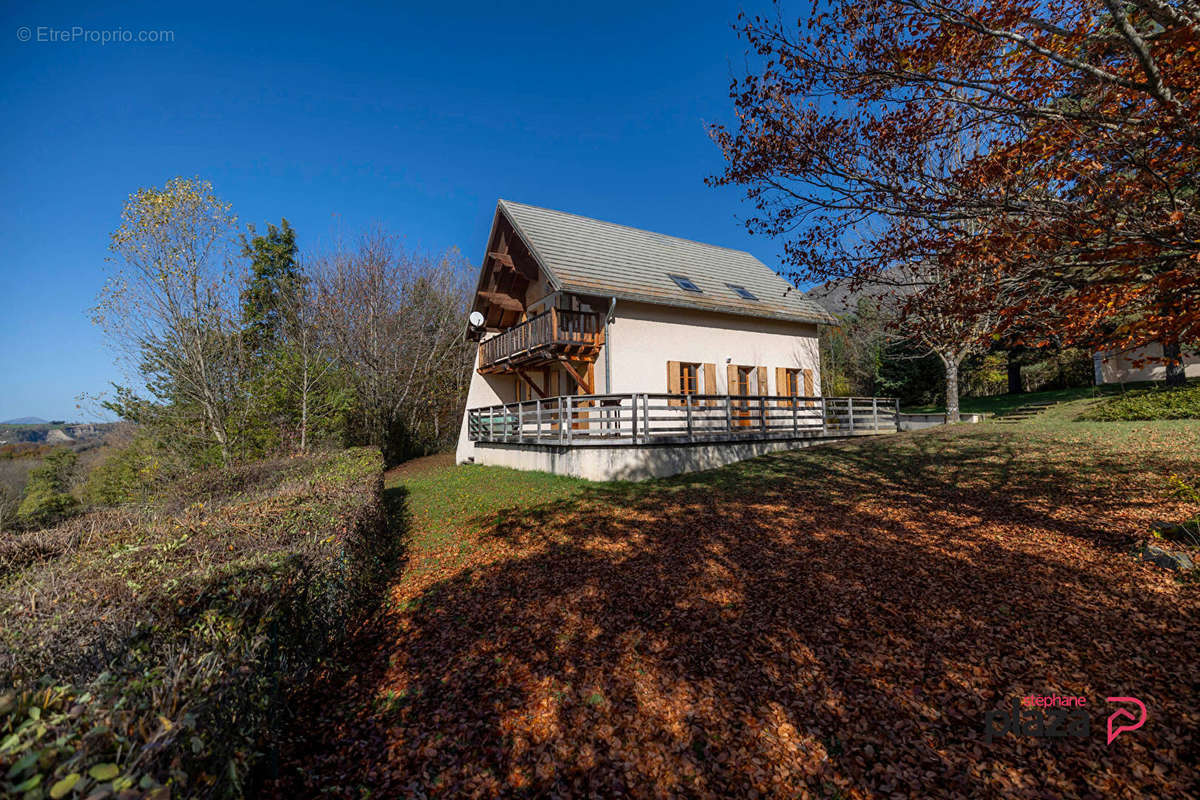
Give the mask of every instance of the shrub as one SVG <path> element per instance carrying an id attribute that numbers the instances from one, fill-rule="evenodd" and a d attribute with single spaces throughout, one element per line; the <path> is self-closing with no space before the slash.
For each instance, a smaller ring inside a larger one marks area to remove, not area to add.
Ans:
<path id="1" fill-rule="evenodd" d="M 118 505 L 144 499 L 167 478 L 170 472 L 164 463 L 164 455 L 156 452 L 152 442 L 147 437 L 136 437 L 128 445 L 115 449 L 90 471 L 83 488 L 84 499 L 90 503 L 100 505 Z"/>
<path id="2" fill-rule="evenodd" d="M 1185 419 L 1200 418 L 1200 383 L 1194 383 L 1186 386 L 1169 388 L 1161 387 L 1133 390 L 1099 401 L 1080 415 L 1079 419 L 1095 421 L 1119 421 Z"/>
<path id="3" fill-rule="evenodd" d="M 18 518 L 28 522 L 44 523 L 67 514 L 78 505 L 78 500 L 68 493 L 71 473 L 78 459 L 74 452 L 67 450 L 58 450 L 47 455 L 42 464 L 30 470 L 22 499 L 17 511 Z"/>
<path id="4" fill-rule="evenodd" d="M 253 768 L 273 746 L 273 736 L 284 710 L 283 698 L 349 629 L 348 623 L 377 600 L 393 555 L 382 511 L 382 461 L 377 451 L 361 449 L 244 467 L 185 481 L 156 508 L 97 511 L 26 540 L 0 544 L 0 683 L 16 687 L 0 699 L 0 792 L 15 794 L 38 788 L 55 796 L 84 797 L 98 790 L 129 797 L 238 796 L 253 792 Z M 185 500 L 192 485 L 228 487 L 221 499 Z"/>

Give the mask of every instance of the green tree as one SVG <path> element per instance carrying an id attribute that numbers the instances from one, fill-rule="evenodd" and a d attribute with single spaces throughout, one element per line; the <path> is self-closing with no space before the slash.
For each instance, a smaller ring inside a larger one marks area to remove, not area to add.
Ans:
<path id="1" fill-rule="evenodd" d="M 68 492 L 72 472 L 77 462 L 77 455 L 70 450 L 60 449 L 48 455 L 42 464 L 30 471 L 22 500 L 17 512 L 18 517 L 27 522 L 42 523 L 51 521 L 74 510 L 79 501 Z"/>
<path id="2" fill-rule="evenodd" d="M 266 235 L 258 235 L 251 225 L 249 237 L 242 235 L 242 255 L 250 259 L 249 274 L 240 295 L 242 327 L 250 349 L 255 352 L 268 351 L 281 340 L 287 321 L 284 317 L 290 307 L 287 296 L 298 294 L 306 281 L 297 260 L 298 249 L 294 230 L 286 219 L 282 219 L 280 227 L 268 223 Z"/>

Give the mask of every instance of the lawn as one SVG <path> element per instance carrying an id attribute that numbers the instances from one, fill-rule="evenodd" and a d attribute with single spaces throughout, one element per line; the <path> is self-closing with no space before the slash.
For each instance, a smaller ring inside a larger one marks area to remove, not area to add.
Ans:
<path id="1" fill-rule="evenodd" d="M 1112 384 L 1016 394 L 1008 394 L 985 397 L 960 397 L 960 412 L 965 413 L 978 413 L 991 415 L 1006 414 L 1028 404 L 1045 402 L 1062 403 L 1109 398 L 1125 395 L 1139 395 L 1151 391 L 1164 389 L 1162 382 L 1136 382 L 1123 385 Z M 903 413 L 945 413 L 944 404 L 902 408 Z M 1200 381 L 1191 380 L 1190 384 L 1193 388 L 1200 387 Z M 1075 412 L 1088 405 L 1072 407 Z"/>
<path id="2" fill-rule="evenodd" d="M 960 397 L 960 409 L 961 413 L 1004 414 L 1029 403 L 1046 402 L 1053 402 L 1057 403 L 1096 398 L 1120 393 L 1120 386 L 1093 386 L 1028 393 L 999 395 L 984 397 Z M 901 410 L 907 413 L 944 413 L 945 408 L 944 404 L 916 407 L 906 407 Z"/>
<path id="3" fill-rule="evenodd" d="M 1195 513 L 1169 494 L 1167 475 L 1200 473 L 1200 422 L 1088 423 L 1073 421 L 1081 405 L 1070 403 L 1021 424 L 966 425 L 777 454 L 701 474 L 638 484 L 596 484 L 435 460 L 403 468 L 389 476 L 399 520 L 408 530 L 409 551 L 388 605 L 297 702 L 299 718 L 276 793 L 393 796 L 567 795 L 1045 797 L 1184 796 L 1198 787 L 1199 585 L 1131 559 L 1127 548 L 1156 521 Z M 984 716 L 1030 694 L 1085 696 L 1090 733 L 1058 739 L 984 734 Z M 1148 708 L 1147 724 L 1106 744 L 1107 696 L 1137 696 Z"/>

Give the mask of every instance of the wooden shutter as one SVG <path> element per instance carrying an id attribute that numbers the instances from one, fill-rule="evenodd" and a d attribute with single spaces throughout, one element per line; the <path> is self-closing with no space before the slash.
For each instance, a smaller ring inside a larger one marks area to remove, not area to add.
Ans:
<path id="1" fill-rule="evenodd" d="M 704 379 L 703 394 L 713 395 L 717 394 L 716 368 L 714 363 L 704 363 L 703 368 Z M 710 398 L 707 402 L 708 405 L 716 405 L 719 401 Z"/>
<path id="2" fill-rule="evenodd" d="M 804 394 L 810 397 L 814 396 L 814 388 L 813 373 L 811 369 L 804 369 L 803 372 L 804 390 Z M 809 401 L 805 404 L 811 407 L 814 405 L 813 401 Z"/>
<path id="3" fill-rule="evenodd" d="M 667 361 L 667 368 L 668 372 L 667 381 L 667 389 L 669 394 L 673 395 L 669 400 L 669 405 L 676 406 L 683 405 L 682 400 L 674 396 L 680 393 L 680 362 L 676 361 Z"/>
<path id="4" fill-rule="evenodd" d="M 776 394 L 781 397 L 785 397 L 789 395 L 789 386 L 787 368 L 781 367 L 775 367 Z M 776 404 L 781 407 L 786 407 L 791 404 L 787 402 L 781 401 Z"/>
<path id="5" fill-rule="evenodd" d="M 731 364 L 727 364 L 727 374 L 728 388 L 727 393 L 731 395 L 739 394 L 738 387 L 738 369 L 737 365 Z"/>
<path id="6" fill-rule="evenodd" d="M 769 394 L 768 375 L 768 369 L 764 366 L 758 366 L 756 370 L 757 372 L 757 389 L 756 393 L 760 395 L 765 395 Z"/>

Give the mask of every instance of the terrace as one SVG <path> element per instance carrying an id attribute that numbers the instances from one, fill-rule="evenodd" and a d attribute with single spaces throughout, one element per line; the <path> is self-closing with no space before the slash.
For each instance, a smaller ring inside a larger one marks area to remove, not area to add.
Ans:
<path id="1" fill-rule="evenodd" d="M 896 398 L 628 393 L 553 397 L 472 409 L 468 410 L 468 435 L 473 442 L 568 446 L 606 446 L 756 441 L 840 437 L 894 433 L 900 428 L 898 402 Z"/>

